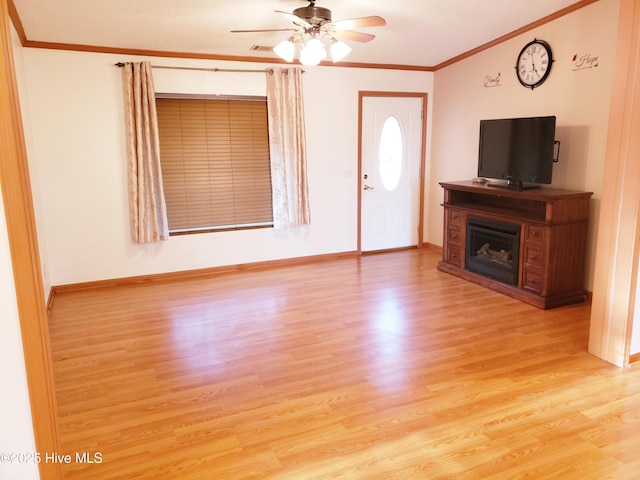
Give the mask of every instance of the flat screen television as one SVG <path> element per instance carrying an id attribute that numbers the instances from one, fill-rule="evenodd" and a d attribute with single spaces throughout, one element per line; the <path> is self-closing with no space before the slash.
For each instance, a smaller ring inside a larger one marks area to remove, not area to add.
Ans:
<path id="1" fill-rule="evenodd" d="M 478 177 L 494 179 L 504 179 L 507 183 L 488 183 L 492 186 L 519 189 L 540 187 L 540 184 L 550 184 L 552 180 L 556 117 L 552 116 L 538 117 L 480 120 L 479 154 L 478 165 Z"/>

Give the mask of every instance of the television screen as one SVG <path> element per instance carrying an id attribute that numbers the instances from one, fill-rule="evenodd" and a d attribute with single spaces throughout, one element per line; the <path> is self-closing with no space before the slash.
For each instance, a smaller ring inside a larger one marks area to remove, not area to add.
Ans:
<path id="1" fill-rule="evenodd" d="M 524 182 L 536 184 L 550 184 L 552 180 L 553 157 L 554 149 L 556 116 L 551 116 L 539 117 L 486 120 L 481 120 L 480 125 L 479 157 L 478 164 L 478 177 L 508 180 L 505 185 L 522 189 Z"/>

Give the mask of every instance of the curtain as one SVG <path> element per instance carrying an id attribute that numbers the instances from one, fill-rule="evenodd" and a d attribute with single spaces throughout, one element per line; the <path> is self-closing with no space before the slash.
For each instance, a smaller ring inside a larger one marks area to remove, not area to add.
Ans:
<path id="1" fill-rule="evenodd" d="M 310 224 L 310 215 L 307 178 L 306 144 L 301 76 L 302 72 L 300 68 L 273 68 L 267 70 L 267 97 L 271 171 L 274 228 L 287 228 Z"/>
<path id="2" fill-rule="evenodd" d="M 124 65 L 126 127 L 127 138 L 130 216 L 132 240 L 137 243 L 147 243 L 168 240 L 168 223 L 160 163 L 159 138 L 151 62 L 128 63 Z"/>

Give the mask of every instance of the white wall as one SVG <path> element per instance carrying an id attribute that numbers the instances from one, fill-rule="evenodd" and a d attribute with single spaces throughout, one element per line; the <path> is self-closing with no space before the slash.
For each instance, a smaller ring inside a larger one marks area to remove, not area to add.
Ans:
<path id="1" fill-rule="evenodd" d="M 35 447 L 25 366 L 11 259 L 4 208 L 0 208 L 0 405 L 0 455 L 4 453 L 35 453 Z M 36 463 L 17 463 L 17 457 L 15 463 L 8 462 L 4 459 L 0 459 L 0 479 L 36 479 L 40 477 Z"/>
<path id="2" fill-rule="evenodd" d="M 355 251 L 357 238 L 357 114 L 359 90 L 428 92 L 431 101 L 433 74 L 428 72 L 411 72 L 331 67 L 308 67 L 303 77 L 307 123 L 308 163 L 312 226 L 302 229 L 281 230 L 265 229 L 211 233 L 172 237 L 167 243 L 137 246 L 130 241 L 128 215 L 122 74 L 115 62 L 142 59 L 105 54 L 23 49 L 27 88 L 23 100 L 27 103 L 33 132 L 32 149 L 43 216 L 38 225 L 45 233 L 48 270 L 52 285 L 56 285 L 312 255 Z M 180 71 L 155 69 L 154 78 L 156 92 L 240 94 L 265 94 L 264 74 Z M 187 66 L 250 69 L 268 66 L 258 64 L 151 58 L 153 65 Z"/>
<path id="3" fill-rule="evenodd" d="M 26 75 L 24 69 L 23 54 L 24 50 L 21 45 L 18 35 L 11 24 L 11 29 L 14 60 L 14 64 L 20 99 L 20 103 L 27 156 L 29 167 L 29 174 L 31 182 L 34 213 L 36 221 L 39 251 L 41 258 L 41 271 L 45 301 L 47 301 L 48 294 L 51 288 L 51 281 L 48 272 L 47 264 L 46 260 L 48 256 L 45 238 L 42 204 L 39 185 L 38 171 L 34 162 L 35 156 L 33 150 L 33 133 L 27 107 L 28 103 L 28 99 L 26 84 Z"/>
<path id="4" fill-rule="evenodd" d="M 591 218 L 589 230 L 587 276 L 585 288 L 592 290 L 596 237 L 607 134 L 610 99 L 615 59 L 619 0 L 602 0 L 513 39 L 436 72 L 434 82 L 434 100 L 431 163 L 431 193 L 429 203 L 429 242 L 442 245 L 443 218 L 441 204 L 444 195 L 437 182 L 473 179 L 477 174 L 478 137 L 479 121 L 486 118 L 550 115 L 557 115 L 557 139 L 561 141 L 560 161 L 554 167 L 552 187 L 595 192 L 591 204 Z M 534 38 L 543 39 L 551 45 L 555 61 L 547 82 L 533 91 L 520 86 L 514 70 L 516 58 L 523 46 Z M 579 59 L 586 55 L 598 58 L 597 66 L 579 69 Z M 485 88 L 485 78 L 500 76 L 500 86 Z"/>

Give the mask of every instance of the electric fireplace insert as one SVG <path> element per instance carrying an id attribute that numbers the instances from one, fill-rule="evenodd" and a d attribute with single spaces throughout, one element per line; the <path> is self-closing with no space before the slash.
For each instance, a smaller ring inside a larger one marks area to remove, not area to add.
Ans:
<path id="1" fill-rule="evenodd" d="M 467 221 L 467 233 L 465 265 L 468 270 L 504 283 L 518 285 L 518 271 L 520 236 L 520 225 L 498 221 L 481 217 L 468 216 Z"/>

